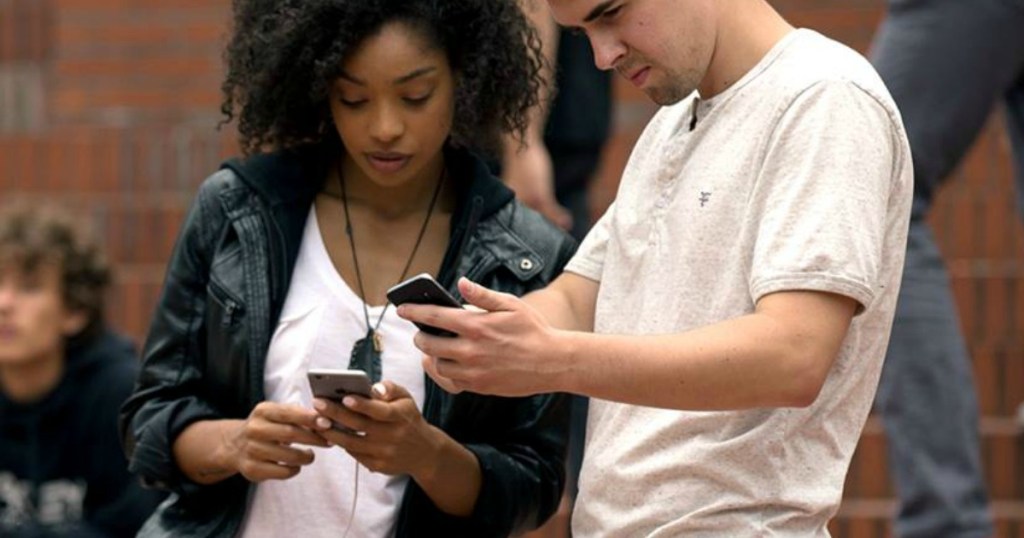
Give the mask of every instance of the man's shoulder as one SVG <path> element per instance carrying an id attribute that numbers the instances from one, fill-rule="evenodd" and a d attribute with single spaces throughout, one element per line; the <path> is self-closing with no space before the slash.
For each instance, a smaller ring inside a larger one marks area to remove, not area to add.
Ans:
<path id="1" fill-rule="evenodd" d="M 789 46 L 780 54 L 775 64 L 767 72 L 766 83 L 774 87 L 780 100 L 784 103 L 791 103 L 810 92 L 825 92 L 843 88 L 853 88 L 889 107 L 893 103 L 880 76 L 864 56 L 844 44 L 810 30 L 802 29 L 796 31 Z"/>

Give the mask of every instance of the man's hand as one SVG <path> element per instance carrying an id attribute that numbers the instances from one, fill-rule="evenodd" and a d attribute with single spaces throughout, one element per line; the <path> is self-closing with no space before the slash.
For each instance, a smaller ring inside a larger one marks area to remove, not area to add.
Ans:
<path id="1" fill-rule="evenodd" d="M 565 230 L 571 229 L 574 221 L 569 211 L 558 203 L 555 196 L 552 161 L 548 150 L 540 141 L 525 147 L 507 150 L 503 161 L 502 168 L 503 181 L 513 190 L 520 201 L 541 214 L 555 224 Z"/>
<path id="2" fill-rule="evenodd" d="M 400 317 L 455 332 L 458 337 L 438 337 L 419 332 L 413 341 L 427 356 L 425 363 L 426 372 L 442 387 L 503 396 L 518 396 L 557 391 L 559 376 L 565 369 L 561 366 L 565 353 L 559 349 L 558 331 L 552 328 L 540 313 L 521 300 L 511 295 L 486 289 L 463 278 L 458 283 L 462 297 L 480 310 L 468 309 L 464 310 L 423 305 L 402 305 L 398 311 Z"/>

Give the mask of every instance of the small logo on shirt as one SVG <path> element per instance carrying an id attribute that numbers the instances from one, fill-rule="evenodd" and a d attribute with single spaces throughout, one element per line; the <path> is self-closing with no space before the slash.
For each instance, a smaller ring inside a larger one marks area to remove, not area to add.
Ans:
<path id="1" fill-rule="evenodd" d="M 700 202 L 700 206 L 703 207 L 710 201 L 711 192 L 701 191 L 699 200 Z"/>

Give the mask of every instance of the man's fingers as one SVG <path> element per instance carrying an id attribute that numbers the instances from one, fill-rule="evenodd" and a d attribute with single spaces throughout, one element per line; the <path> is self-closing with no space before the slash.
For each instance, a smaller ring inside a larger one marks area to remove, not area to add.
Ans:
<path id="1" fill-rule="evenodd" d="M 415 334 L 413 341 L 414 345 L 426 355 L 437 357 L 441 357 L 458 360 L 466 360 L 471 357 L 474 343 L 466 338 L 459 337 L 455 338 L 442 336 L 436 336 L 421 332 Z"/>
<path id="2" fill-rule="evenodd" d="M 494 291 L 475 283 L 464 277 L 460 277 L 458 284 L 459 290 L 463 297 L 471 304 L 479 308 L 489 312 L 515 310 L 520 300 L 513 295 Z"/>
<path id="3" fill-rule="evenodd" d="M 431 305 L 403 304 L 396 309 L 399 316 L 412 322 L 449 331 L 456 334 L 461 334 L 465 331 L 466 323 L 471 316 L 478 314 L 478 312 L 470 312 L 465 309 L 446 307 Z"/>
<path id="4" fill-rule="evenodd" d="M 449 378 L 442 376 L 437 370 L 437 358 L 432 356 L 424 356 L 422 363 L 425 371 L 434 382 L 444 390 L 452 394 L 457 394 L 463 391 L 454 381 Z"/>

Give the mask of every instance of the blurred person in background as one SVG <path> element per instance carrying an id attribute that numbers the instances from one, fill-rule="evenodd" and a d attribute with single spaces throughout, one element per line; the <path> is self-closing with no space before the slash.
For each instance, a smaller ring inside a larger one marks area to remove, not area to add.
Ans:
<path id="1" fill-rule="evenodd" d="M 55 208 L 43 209 L 24 204 L 0 208 L 0 537 L 101 537 L 132 536 L 157 505 L 159 493 L 144 490 L 128 472 L 117 429 L 117 410 L 131 392 L 136 370 L 136 357 L 131 343 L 109 331 L 104 324 L 104 296 L 109 280 L 109 269 L 97 245 L 84 234 L 80 225 L 60 214 Z"/>
<path id="2" fill-rule="evenodd" d="M 612 105 L 611 73 L 596 68 L 587 36 L 557 27 L 544 0 L 521 0 L 525 10 L 541 38 L 549 69 L 545 73 L 547 81 L 539 105 L 533 109 L 523 145 L 510 137 L 505 140 L 501 175 L 520 200 L 572 234 L 578 240 L 582 240 L 591 225 L 587 190 L 595 176 L 610 129 Z"/>
<path id="3" fill-rule="evenodd" d="M 140 532 L 144 536 L 361 536 L 505 536 L 540 526 L 557 508 L 564 483 L 568 398 L 562 393 L 510 398 L 446 393 L 429 379 L 412 338 L 416 329 L 391 309 L 384 291 L 409 275 L 428 272 L 456 295 L 456 279 L 468 275 L 517 296 L 542 287 L 558 273 L 575 250 L 575 240 L 523 204 L 486 167 L 476 151 L 499 152 L 502 136 L 522 135 L 542 84 L 540 44 L 515 0 L 376 0 L 235 0 L 223 108 L 229 120 L 237 119 L 245 157 L 231 161 L 204 182 L 182 228 L 144 349 L 142 373 L 121 417 L 132 467 L 152 484 L 174 493 Z M 311 368 L 360 368 L 377 383 L 374 398 L 350 397 L 339 403 L 313 399 L 306 377 Z M 362 436 L 331 429 L 332 422 L 366 434 Z"/>
<path id="4" fill-rule="evenodd" d="M 986 537 L 994 534 L 979 448 L 978 406 L 969 355 L 960 326 L 945 264 L 926 220 L 937 190 L 960 162 L 997 105 L 1003 104 L 1015 160 L 1018 207 L 1024 208 L 1024 2 L 1017 0 L 890 0 L 888 15 L 875 38 L 871 58 L 901 111 L 912 150 L 915 178 L 913 205 L 904 272 L 895 321 L 876 401 L 887 435 L 889 462 L 900 503 L 895 529 L 901 537 Z"/>
<path id="5" fill-rule="evenodd" d="M 521 0 L 525 11 L 537 30 L 549 69 L 545 73 L 547 81 L 540 102 L 532 111 L 523 145 L 509 136 L 505 141 L 501 169 L 502 178 L 521 201 L 572 234 L 580 242 L 591 226 L 589 189 L 595 177 L 610 130 L 612 107 L 611 73 L 597 69 L 587 36 L 557 26 L 544 0 Z M 572 410 L 565 500 L 558 513 L 545 528 L 532 536 L 562 535 L 568 531 L 569 513 L 577 485 L 577 478 L 582 460 L 587 408 L 587 398 L 575 394 L 572 398 Z"/>

